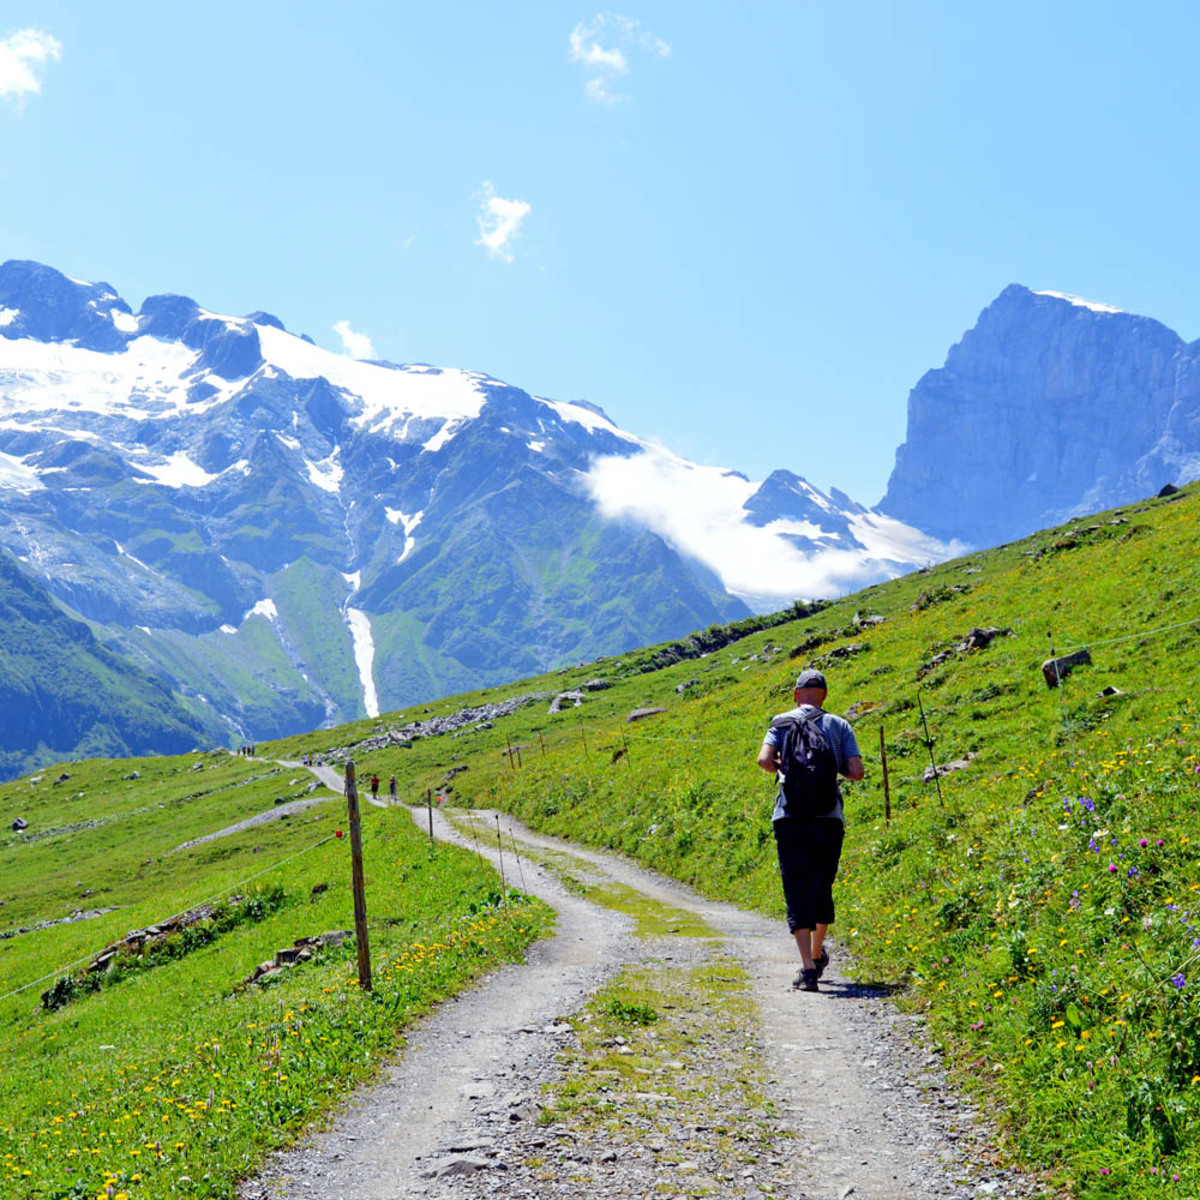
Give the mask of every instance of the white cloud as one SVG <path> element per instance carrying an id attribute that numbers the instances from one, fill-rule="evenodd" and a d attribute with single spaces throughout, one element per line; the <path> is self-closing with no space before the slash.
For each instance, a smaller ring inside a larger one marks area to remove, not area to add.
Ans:
<path id="1" fill-rule="evenodd" d="M 39 94 L 42 86 L 36 70 L 50 60 L 59 61 L 61 57 L 61 43 L 50 35 L 31 28 L 16 32 L 0 42 L 0 97 L 19 101 L 27 94 Z"/>
<path id="2" fill-rule="evenodd" d="M 569 35 L 569 57 L 571 61 L 581 64 L 589 76 L 585 85 L 585 93 L 595 103 L 616 104 L 626 97 L 614 90 L 615 81 L 630 74 L 629 52 L 640 51 L 662 58 L 669 56 L 671 49 L 668 43 L 655 36 L 635 19 L 615 13 L 601 13 L 589 22 L 579 22 Z"/>
<path id="3" fill-rule="evenodd" d="M 475 244 L 483 246 L 491 256 L 510 264 L 513 260 L 512 245 L 520 231 L 521 223 L 532 210 L 528 202 L 497 196 L 491 182 L 485 181 L 482 186 L 481 210 L 477 217 L 480 235 Z"/>
<path id="4" fill-rule="evenodd" d="M 341 340 L 344 353 L 355 359 L 374 359 L 378 357 L 369 336 L 365 334 L 353 331 L 348 321 L 342 320 L 335 323 L 332 327 Z"/>
<path id="5" fill-rule="evenodd" d="M 602 515 L 635 522 L 659 534 L 679 552 L 708 566 L 720 577 L 724 586 L 759 611 L 771 611 L 797 598 L 837 596 L 897 571 L 896 563 L 917 565 L 940 560 L 957 552 L 896 521 L 871 512 L 852 517 L 853 534 L 863 550 L 836 548 L 805 553 L 782 535 L 797 534 L 821 541 L 820 529 L 806 522 L 779 520 L 761 528 L 747 522 L 743 504 L 760 486 L 719 468 L 694 465 L 662 448 L 652 446 L 632 456 L 605 456 L 594 459 L 584 483 Z"/>

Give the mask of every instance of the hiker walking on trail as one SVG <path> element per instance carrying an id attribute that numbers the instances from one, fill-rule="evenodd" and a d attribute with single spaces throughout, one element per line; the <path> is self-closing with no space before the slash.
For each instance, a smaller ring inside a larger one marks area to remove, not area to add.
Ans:
<path id="1" fill-rule="evenodd" d="M 844 811 L 838 775 L 857 781 L 864 777 L 864 765 L 852 727 L 844 718 L 822 710 L 828 692 L 825 678 L 821 671 L 808 669 L 797 678 L 793 694 L 796 707 L 773 718 L 756 760 L 763 770 L 781 777 L 772 818 L 789 926 L 799 949 L 802 965 L 792 986 L 813 993 L 830 960 L 823 941 L 835 917 L 832 887 L 838 868 L 844 835 Z"/>
<path id="2" fill-rule="evenodd" d="M 390 778 L 389 783 L 389 793 L 392 804 L 395 804 L 398 798 L 398 786 L 395 774 L 393 773 Z"/>
<path id="3" fill-rule="evenodd" d="M 372 799 L 373 801 L 377 800 L 379 787 L 379 779 L 377 774 L 373 774 L 370 781 L 370 787 Z"/>

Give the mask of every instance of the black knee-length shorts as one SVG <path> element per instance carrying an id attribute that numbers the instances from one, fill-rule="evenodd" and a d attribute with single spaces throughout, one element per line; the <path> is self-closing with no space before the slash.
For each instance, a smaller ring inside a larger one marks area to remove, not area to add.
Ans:
<path id="1" fill-rule="evenodd" d="M 844 825 L 840 820 L 828 818 L 802 819 L 783 817 L 773 822 L 789 930 L 812 929 L 818 924 L 833 924 L 835 917 L 832 887 L 837 874 L 844 837 Z"/>

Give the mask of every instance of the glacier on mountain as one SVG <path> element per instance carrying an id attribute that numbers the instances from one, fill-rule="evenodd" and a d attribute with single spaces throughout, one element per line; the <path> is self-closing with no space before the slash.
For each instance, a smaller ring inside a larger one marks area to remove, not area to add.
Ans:
<path id="1" fill-rule="evenodd" d="M 103 629 L 113 647 L 147 662 L 194 703 L 203 695 L 231 724 L 261 737 L 360 716 L 685 634 L 699 627 L 895 574 L 944 553 L 945 547 L 784 470 L 759 483 L 726 468 L 699 466 L 616 426 L 596 404 L 539 398 L 478 371 L 352 359 L 318 347 L 266 312 L 239 318 L 211 312 L 184 295 L 149 296 L 136 315 L 109 285 L 77 283 L 38 263 L 0 265 L 0 307 L 15 314 L 0 329 L 0 544 L 26 560 L 58 598 Z"/>

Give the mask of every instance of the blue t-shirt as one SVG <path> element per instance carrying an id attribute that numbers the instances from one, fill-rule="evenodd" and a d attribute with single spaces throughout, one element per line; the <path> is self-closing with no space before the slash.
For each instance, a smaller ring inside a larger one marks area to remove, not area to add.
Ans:
<path id="1" fill-rule="evenodd" d="M 839 773 L 844 772 L 849 758 L 861 756 L 852 725 L 842 717 L 824 711 L 816 723 L 836 756 Z M 844 811 L 840 783 L 837 787 L 837 801 L 833 810 L 819 819 L 835 819 L 844 822 Z M 786 717 L 798 718 L 815 710 L 813 705 L 803 705 L 773 717 L 772 724 Z M 781 780 L 772 820 L 778 820 L 789 815 L 784 808 L 784 798 Z M 770 728 L 764 737 L 763 744 L 778 748 L 780 738 L 776 730 Z"/>

